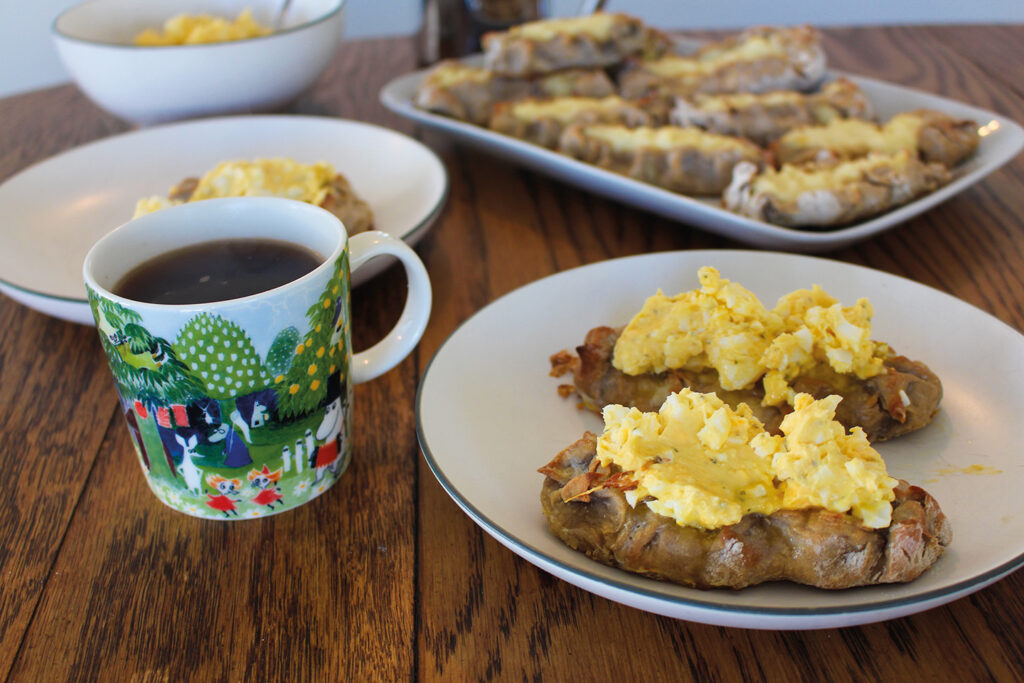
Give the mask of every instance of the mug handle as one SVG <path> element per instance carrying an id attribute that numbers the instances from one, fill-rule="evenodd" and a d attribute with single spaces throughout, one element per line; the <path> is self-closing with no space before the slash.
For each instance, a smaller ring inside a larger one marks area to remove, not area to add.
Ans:
<path id="1" fill-rule="evenodd" d="M 397 323 L 385 337 L 368 349 L 352 355 L 351 380 L 356 384 L 371 380 L 393 368 L 409 354 L 422 337 L 430 315 L 433 291 L 424 265 L 414 250 L 402 241 L 386 233 L 378 231 L 366 231 L 349 238 L 350 260 L 350 276 L 362 265 L 377 256 L 390 255 L 399 259 L 403 265 L 408 283 L 408 291 L 403 311 Z"/>

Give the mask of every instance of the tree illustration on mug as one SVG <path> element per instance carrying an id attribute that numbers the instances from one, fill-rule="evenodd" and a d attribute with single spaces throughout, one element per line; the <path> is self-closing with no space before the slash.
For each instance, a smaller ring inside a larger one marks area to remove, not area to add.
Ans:
<path id="1" fill-rule="evenodd" d="M 347 253 L 343 253 L 335 263 L 334 273 L 316 303 L 309 308 L 306 315 L 310 328 L 294 347 L 294 353 L 289 369 L 283 374 L 274 378 L 279 414 L 286 417 L 296 417 L 309 414 L 323 406 L 327 395 L 327 378 L 338 372 L 342 373 L 341 381 L 345 380 L 349 340 L 348 328 L 349 292 L 348 262 Z"/>

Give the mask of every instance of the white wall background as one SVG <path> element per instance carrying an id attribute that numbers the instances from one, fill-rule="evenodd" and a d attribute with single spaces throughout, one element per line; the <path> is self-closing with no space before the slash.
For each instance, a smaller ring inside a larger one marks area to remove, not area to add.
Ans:
<path id="1" fill-rule="evenodd" d="M 765 23 L 788 24 L 805 22 L 820 26 L 914 23 L 1024 23 L 1024 0 L 786 0 L 713 0 L 707 3 L 688 0 L 611 0 L 606 9 L 634 14 L 657 26 L 671 29 L 700 28 L 736 28 Z M 81 0 L 0 0 L 0 97 L 65 82 L 69 79 L 52 46 L 49 33 L 51 23 L 58 14 Z M 347 0 L 346 37 L 352 39 L 414 33 L 420 25 L 422 0 Z M 572 14 L 582 0 L 542 0 L 553 14 Z"/>

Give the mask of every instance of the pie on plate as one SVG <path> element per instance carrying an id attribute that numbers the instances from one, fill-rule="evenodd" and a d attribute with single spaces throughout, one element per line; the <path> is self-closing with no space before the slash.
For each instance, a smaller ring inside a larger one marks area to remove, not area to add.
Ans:
<path id="1" fill-rule="evenodd" d="M 606 431 L 599 439 L 589 432 L 539 470 L 545 475 L 540 504 L 553 533 L 568 546 L 601 563 L 654 578 L 699 588 L 743 588 L 765 582 L 785 580 L 828 589 L 913 581 L 937 561 L 952 538 L 951 527 L 934 499 L 924 490 L 886 476 L 884 464 L 857 429 L 850 434 L 826 416 L 836 397 L 815 402 L 807 396 L 783 424 L 784 437 L 769 438 L 749 413 L 733 412 L 714 397 L 684 390 L 671 396 L 656 415 L 614 406 L 605 412 Z"/>
<path id="2" fill-rule="evenodd" d="M 650 297 L 626 327 L 594 327 L 573 354 L 563 349 L 550 357 L 553 377 L 571 374 L 573 383 L 559 388 L 561 395 L 579 394 L 582 406 L 599 413 L 608 405 L 618 404 L 656 412 L 668 396 L 685 388 L 718 395 L 734 409 L 744 402 L 771 433 L 777 433 L 783 418 L 790 412 L 796 394 L 805 393 L 821 399 L 834 394 L 842 397 L 835 417 L 845 428 L 861 427 L 873 443 L 924 428 L 937 414 L 943 393 L 941 381 L 926 364 L 899 355 L 887 344 L 870 340 L 873 309 L 867 298 L 845 307 L 819 287 L 795 290 L 780 298 L 774 309 L 768 310 L 749 289 L 721 277 L 716 269 L 706 266 L 699 271 L 701 287 L 669 298 L 659 293 Z"/>
<path id="3" fill-rule="evenodd" d="M 270 196 L 288 198 L 314 204 L 331 212 L 341 220 L 350 236 L 373 228 L 373 213 L 367 202 L 357 195 L 346 177 L 325 162 L 303 163 L 287 158 L 223 161 L 200 177 L 188 177 L 170 189 L 167 197 L 156 196 L 140 199 L 136 204 L 135 217 L 178 204 L 206 199 L 245 196 Z"/>

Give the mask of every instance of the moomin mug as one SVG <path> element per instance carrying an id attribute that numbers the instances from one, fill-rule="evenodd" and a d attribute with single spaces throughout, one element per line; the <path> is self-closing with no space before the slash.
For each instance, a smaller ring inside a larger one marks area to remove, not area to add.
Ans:
<path id="1" fill-rule="evenodd" d="M 431 292 L 428 276 L 416 253 L 401 241 L 375 230 L 349 238 L 339 219 L 321 208 L 295 201 L 271 198 L 212 199 L 170 208 L 134 219 L 102 238 L 89 252 L 83 268 L 90 304 L 120 399 L 120 405 L 150 488 L 164 504 L 189 515 L 222 520 L 262 517 L 299 506 L 326 491 L 343 473 L 351 458 L 352 386 L 384 373 L 406 357 L 422 336 L 430 312 Z M 113 293 L 114 286 L 135 267 L 165 253 L 185 247 L 233 239 L 286 240 L 326 257 L 313 271 L 287 284 L 245 297 L 208 303 L 165 305 L 134 301 Z M 350 273 L 379 254 L 395 256 L 404 265 L 409 285 L 404 311 L 394 328 L 376 346 L 352 355 L 349 305 Z"/>

